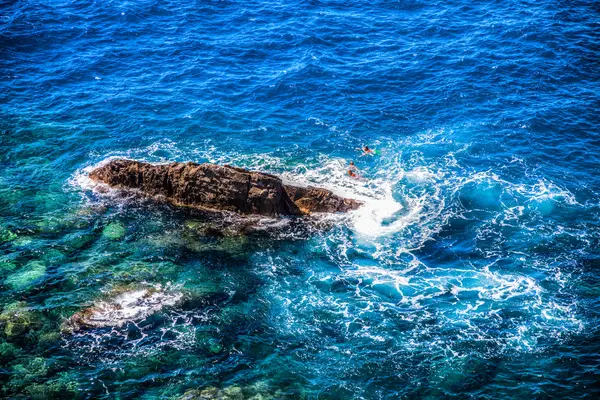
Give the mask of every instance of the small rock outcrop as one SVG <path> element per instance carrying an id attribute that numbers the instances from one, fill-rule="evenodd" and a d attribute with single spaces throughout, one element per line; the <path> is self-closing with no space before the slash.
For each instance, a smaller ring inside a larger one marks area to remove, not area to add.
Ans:
<path id="1" fill-rule="evenodd" d="M 173 306 L 178 304 L 183 298 L 183 294 L 179 292 L 173 292 L 161 290 L 161 288 L 149 287 L 141 288 L 118 290 L 107 299 L 97 301 L 90 307 L 76 313 L 67 320 L 65 322 L 62 327 L 63 332 L 77 332 L 88 329 L 94 329 L 108 327 L 120 327 L 131 321 L 140 321 L 168 306 Z"/>
<path id="2" fill-rule="evenodd" d="M 148 163 L 123 159 L 115 159 L 93 170 L 89 175 L 92 180 L 104 183 L 114 188 L 136 189 L 150 196 L 163 196 L 175 205 L 195 207 L 207 210 L 231 211 L 243 214 L 255 214 L 268 216 L 291 215 L 303 215 L 316 212 L 321 213 L 345 212 L 356 209 L 361 205 L 360 201 L 340 197 L 326 189 L 310 187 L 299 187 L 283 184 L 280 178 L 272 175 L 229 166 L 221 166 L 212 164 L 176 163 L 155 165 Z"/>

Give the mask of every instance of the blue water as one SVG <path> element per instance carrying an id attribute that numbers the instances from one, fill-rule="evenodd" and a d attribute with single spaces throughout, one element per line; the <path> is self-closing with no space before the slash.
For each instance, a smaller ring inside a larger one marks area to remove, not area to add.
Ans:
<path id="1" fill-rule="evenodd" d="M 491 398 L 597 398 L 600 394 L 600 68 L 600 16 L 596 2 L 438 1 L 358 2 L 110 1 L 3 1 L 0 13 L 0 398 L 167 398 L 284 399 Z M 185 161 L 225 163 L 282 175 L 288 181 L 327 187 L 342 195 L 363 200 L 366 206 L 351 215 L 331 217 L 320 231 L 268 221 L 262 235 L 207 238 L 197 228 L 204 222 L 187 212 L 140 199 L 97 193 L 85 172 L 113 156 L 156 162 Z M 142 287 L 187 298 L 119 326 L 68 333 L 62 328 L 65 320 L 84 308 L 110 300 L 116 292 Z M 345 175 L 348 161 L 354 160 L 365 179 L 357 182 Z M 378 150 L 376 157 L 361 157 L 356 148 L 366 144 Z"/>

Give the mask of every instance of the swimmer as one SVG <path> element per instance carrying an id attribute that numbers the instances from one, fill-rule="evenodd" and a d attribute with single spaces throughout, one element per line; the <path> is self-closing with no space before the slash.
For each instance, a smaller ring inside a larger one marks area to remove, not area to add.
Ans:
<path id="1" fill-rule="evenodd" d="M 375 150 L 372 149 L 367 146 L 365 146 L 361 149 L 363 152 L 361 156 L 370 155 L 375 155 Z"/>
<path id="2" fill-rule="evenodd" d="M 353 178 L 359 179 L 360 177 L 358 174 L 358 169 L 355 165 L 353 161 L 350 161 L 348 169 L 348 175 Z"/>

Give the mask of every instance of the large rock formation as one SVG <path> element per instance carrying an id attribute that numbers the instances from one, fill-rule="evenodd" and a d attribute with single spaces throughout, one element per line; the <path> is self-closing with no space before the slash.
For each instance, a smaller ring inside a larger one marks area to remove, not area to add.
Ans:
<path id="1" fill-rule="evenodd" d="M 174 163 L 157 165 L 131 160 L 115 159 L 89 173 L 91 179 L 118 188 L 137 189 L 150 196 L 163 196 L 176 205 L 188 206 L 211 210 L 232 211 L 244 214 L 257 214 L 269 216 L 288 215 L 301 215 L 317 212 L 345 212 L 356 209 L 361 205 L 359 201 L 340 197 L 325 189 L 310 187 L 298 187 L 283 184 L 280 178 L 272 175 L 229 166 L 222 166 L 210 164 L 182 163 Z"/>

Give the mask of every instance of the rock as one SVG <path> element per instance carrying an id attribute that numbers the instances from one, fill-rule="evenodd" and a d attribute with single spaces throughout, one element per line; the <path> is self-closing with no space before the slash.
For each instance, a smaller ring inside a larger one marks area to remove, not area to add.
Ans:
<path id="1" fill-rule="evenodd" d="M 55 332 L 54 331 L 50 332 L 45 332 L 40 334 L 38 338 L 38 346 L 45 349 L 50 348 L 56 345 L 61 340 L 61 336 L 59 332 Z"/>
<path id="2" fill-rule="evenodd" d="M 0 365 L 4 365 L 9 362 L 17 358 L 23 352 L 20 348 L 11 343 L 6 342 L 2 342 L 0 345 Z"/>
<path id="3" fill-rule="evenodd" d="M 45 249 L 44 253 L 41 258 L 44 262 L 50 265 L 55 265 L 59 264 L 64 263 L 67 258 L 67 256 L 61 251 L 57 249 L 51 248 L 47 248 L 49 249 Z"/>
<path id="4" fill-rule="evenodd" d="M 19 359 L 22 363 L 11 366 L 11 378 L 8 385 L 14 390 L 21 393 L 23 388 L 28 387 L 35 382 L 40 380 L 44 377 L 47 376 L 50 369 L 46 359 L 40 357 L 29 358 L 23 359 Z"/>
<path id="5" fill-rule="evenodd" d="M 227 388 L 222 390 L 215 387 L 210 387 L 200 390 L 194 389 L 186 391 L 178 400 L 243 400 L 244 398 L 241 388 L 237 387 L 233 387 Z"/>
<path id="6" fill-rule="evenodd" d="M 347 212 L 359 208 L 362 203 L 356 200 L 343 198 L 335 195 L 330 191 L 325 189 L 312 187 L 301 187 L 286 185 L 285 190 L 289 197 L 303 214 L 319 213 Z"/>
<path id="7" fill-rule="evenodd" d="M 220 389 L 216 387 L 209 387 L 202 389 L 190 389 L 177 399 L 179 400 L 269 400 L 273 399 L 302 398 L 301 396 L 291 396 L 285 395 L 275 396 L 271 394 L 267 387 L 260 388 L 254 385 L 245 387 L 235 386 L 231 386 Z"/>
<path id="8" fill-rule="evenodd" d="M 44 277 L 46 272 L 46 265 L 39 261 L 31 261 L 21 270 L 12 274 L 7 277 L 6 281 L 5 281 L 7 285 L 16 290 L 21 290 L 26 289 L 33 285 L 37 281 Z"/>
<path id="9" fill-rule="evenodd" d="M 195 389 L 191 389 L 186 391 L 183 395 L 178 398 L 178 400 L 188 400 L 209 399 L 213 399 L 216 397 L 211 393 L 206 392 L 206 388 L 204 391 L 197 390 Z M 212 388 L 216 394 L 218 389 L 214 388 Z"/>
<path id="10" fill-rule="evenodd" d="M 1 228 L 0 229 L 0 243 L 13 241 L 14 240 L 18 237 L 16 234 L 7 229 Z"/>
<path id="11" fill-rule="evenodd" d="M 92 180 L 104 183 L 114 188 L 136 189 L 147 195 L 163 197 L 175 205 L 186 206 L 207 210 L 231 211 L 243 214 L 253 214 L 269 216 L 290 215 L 301 215 L 317 212 L 346 212 L 357 208 L 361 205 L 359 201 L 340 197 L 325 189 L 310 187 L 306 188 L 284 185 L 280 178 L 272 175 L 229 166 L 222 166 L 210 164 L 182 163 L 175 163 L 156 165 L 131 160 L 115 159 L 92 171 L 89 176 Z"/>
<path id="12" fill-rule="evenodd" d="M 0 276 L 14 272 L 17 268 L 16 264 L 7 260 L 0 260 Z"/>
<path id="13" fill-rule="evenodd" d="M 63 240 L 64 245 L 70 250 L 74 251 L 75 250 L 81 250 L 89 246 L 96 240 L 96 236 L 91 233 L 81 233 L 77 232 L 79 233 L 70 234 L 66 236 Z"/>
<path id="14" fill-rule="evenodd" d="M 111 240 L 118 240 L 122 238 L 125 234 L 125 228 L 120 223 L 114 222 L 109 224 L 103 229 L 102 236 Z"/>
<path id="15" fill-rule="evenodd" d="M 183 294 L 179 292 L 164 291 L 159 287 L 143 287 L 141 288 L 118 290 L 112 292 L 108 299 L 96 301 L 93 306 L 76 313 L 63 324 L 63 331 L 67 333 L 70 332 L 77 332 L 81 330 L 109 327 L 120 327 L 130 321 L 140 321 L 168 306 L 173 306 L 179 303 L 183 299 Z"/>
<path id="16" fill-rule="evenodd" d="M 229 386 L 231 387 L 223 388 L 222 392 L 225 398 L 233 400 L 244 400 L 244 396 L 242 390 L 243 389 L 238 386 Z"/>
<path id="17" fill-rule="evenodd" d="M 28 385 L 25 391 L 28 393 L 32 400 L 61 399 L 72 399 L 79 398 L 78 394 L 79 390 L 78 383 L 67 373 L 61 373 L 57 374 L 58 378 L 47 381 L 43 383 L 36 383 Z"/>
<path id="18" fill-rule="evenodd" d="M 40 323 L 32 311 L 30 311 L 25 302 L 16 302 L 6 306 L 0 316 L 0 324 L 4 329 L 4 333 L 7 338 L 11 339 L 22 336 L 29 332 L 31 330 L 37 329 L 42 325 Z"/>

